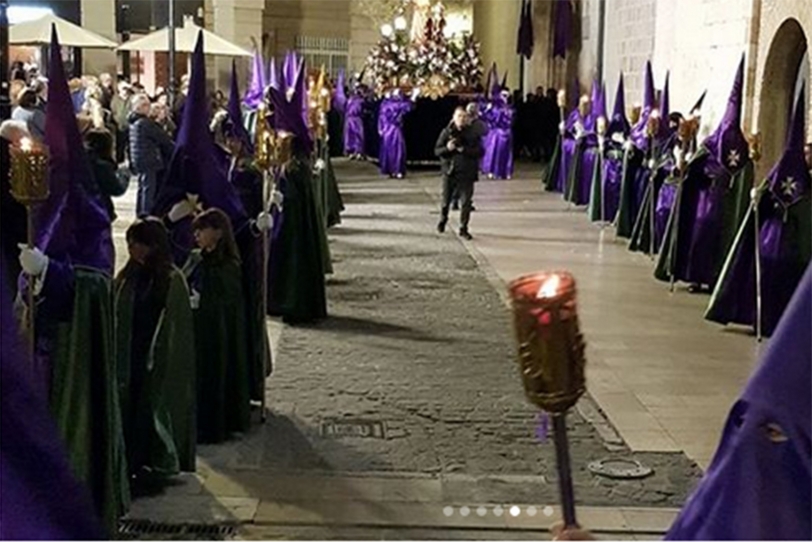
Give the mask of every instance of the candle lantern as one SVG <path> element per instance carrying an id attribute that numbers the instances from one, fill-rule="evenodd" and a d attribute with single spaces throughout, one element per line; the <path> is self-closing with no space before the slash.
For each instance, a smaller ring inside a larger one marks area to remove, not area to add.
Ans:
<path id="1" fill-rule="evenodd" d="M 30 138 L 21 138 L 19 145 L 10 147 L 10 190 L 12 197 L 25 207 L 27 212 L 27 245 L 29 249 L 34 248 L 34 242 L 35 230 L 33 222 L 33 206 L 47 200 L 50 193 L 48 180 L 49 156 L 45 147 L 35 144 Z M 29 277 L 26 317 L 28 328 L 30 352 L 33 358 L 35 347 L 35 314 L 34 291 L 34 277 Z"/>
<path id="2" fill-rule="evenodd" d="M 585 344 L 579 328 L 576 300 L 575 279 L 567 272 L 542 273 L 519 277 L 509 285 L 518 350 L 517 360 L 527 399 L 542 410 L 552 414 L 561 497 L 565 524 L 569 527 L 577 526 L 566 427 L 566 413 L 586 391 L 585 370 Z"/>
<path id="3" fill-rule="evenodd" d="M 606 136 L 607 128 L 607 119 L 603 116 L 599 116 L 596 122 L 596 130 L 598 135 L 602 137 Z"/>

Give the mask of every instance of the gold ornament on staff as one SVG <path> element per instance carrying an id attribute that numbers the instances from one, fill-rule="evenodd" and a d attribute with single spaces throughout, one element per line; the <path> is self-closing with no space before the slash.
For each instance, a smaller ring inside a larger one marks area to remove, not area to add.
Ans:
<path id="1" fill-rule="evenodd" d="M 566 272 L 542 272 L 517 278 L 509 286 L 514 318 L 514 327 L 518 348 L 517 360 L 527 399 L 536 406 L 552 415 L 556 450 L 557 466 L 565 527 L 577 527 L 566 424 L 566 413 L 586 391 L 585 370 L 585 345 L 579 326 L 577 310 L 575 281 L 571 274 Z"/>
<path id="2" fill-rule="evenodd" d="M 33 220 L 33 207 L 47 200 L 50 194 L 48 179 L 49 157 L 46 148 L 33 142 L 30 138 L 25 137 L 20 140 L 19 146 L 10 146 L 10 181 L 12 197 L 26 208 L 27 213 L 27 247 L 31 249 L 35 248 L 34 242 L 35 230 Z M 29 336 L 29 346 L 32 359 L 35 352 L 36 337 L 35 332 L 35 307 L 34 290 L 35 276 L 29 276 L 26 318 Z"/>

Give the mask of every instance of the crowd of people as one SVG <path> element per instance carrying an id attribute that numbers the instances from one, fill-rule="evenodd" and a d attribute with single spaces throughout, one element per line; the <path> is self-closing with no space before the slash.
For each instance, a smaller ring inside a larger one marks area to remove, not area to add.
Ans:
<path id="1" fill-rule="evenodd" d="M 207 97 L 202 37 L 173 111 L 162 90 L 149 97 L 140 87 L 105 76 L 67 80 L 57 44 L 52 45 L 47 79 L 17 80 L 13 118 L 0 126 L 1 141 L 12 148 L 47 152 L 49 193 L 33 214 L 33 246 L 26 243 L 25 211 L 19 205 L 3 217 L 3 330 L 34 335 L 33 351 L 13 351 L 32 368 L 31 393 L 52 412 L 74 474 L 87 487 L 100 522 L 111 531 L 128 506 L 132 487 L 180 472 L 194 472 L 196 443 L 219 443 L 251 428 L 252 408 L 264 416 L 265 382 L 272 368 L 266 324 L 268 314 L 291 324 L 314 322 L 326 316 L 325 276 L 332 271 L 325 228 L 340 221 L 341 202 L 324 140 L 300 105 L 308 102 L 305 63 L 293 54 L 285 59 L 286 76 L 265 88 L 263 99 L 274 113 L 256 131 L 278 130 L 287 156 L 284 171 L 272 170 L 262 134 L 249 135 L 235 70 L 228 100 L 221 91 Z M 127 262 L 116 271 L 111 223 L 117 218 L 113 199 L 125 193 L 132 177 L 138 183 L 136 217 L 126 230 Z M 8 179 L 3 180 L 3 206 L 12 204 Z M 12 301 L 19 317 L 7 321 Z M 19 273 L 20 281 L 6 279 Z"/>

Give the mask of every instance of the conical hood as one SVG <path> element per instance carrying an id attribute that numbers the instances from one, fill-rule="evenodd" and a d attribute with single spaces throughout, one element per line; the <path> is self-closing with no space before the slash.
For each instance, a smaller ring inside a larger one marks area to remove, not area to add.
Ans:
<path id="1" fill-rule="evenodd" d="M 493 65 L 493 78 L 491 82 L 491 86 L 489 89 L 490 94 L 489 97 L 492 100 L 497 98 L 501 93 L 501 84 L 498 76 L 498 72 L 497 67 L 495 62 Z"/>
<path id="2" fill-rule="evenodd" d="M 593 105 L 594 117 L 597 123 L 597 119 L 602 117 L 606 120 L 607 119 L 606 100 L 606 91 L 605 84 L 601 84 L 600 91 L 598 95 L 598 101 Z"/>
<path id="3" fill-rule="evenodd" d="M 806 89 L 804 84 L 801 89 L 795 104 L 787 136 L 787 141 L 783 155 L 771 171 L 767 179 L 771 191 L 784 207 L 788 207 L 799 201 L 803 196 L 809 192 L 812 181 L 804 155 L 805 133 L 805 99 Z"/>
<path id="4" fill-rule="evenodd" d="M 644 89 L 644 97 L 643 104 L 639 120 L 631 129 L 630 139 L 636 147 L 644 152 L 648 151 L 649 145 L 648 128 L 648 124 L 651 114 L 655 107 L 655 93 L 652 66 L 650 61 L 647 61 Z"/>
<path id="5" fill-rule="evenodd" d="M 720 164 L 732 172 L 738 171 L 749 159 L 749 147 L 740 126 L 741 111 L 743 96 L 744 68 L 745 57 L 742 55 L 724 116 L 716 131 L 703 142 L 704 146 L 716 160 Z"/>
<path id="6" fill-rule="evenodd" d="M 346 107 L 347 98 L 346 91 L 345 71 L 341 69 L 338 74 L 333 95 L 332 104 L 333 106 L 339 113 L 344 114 Z"/>
<path id="7" fill-rule="evenodd" d="M 626 115 L 624 74 L 621 71 L 616 92 L 612 117 L 608 124 L 607 131 L 608 134 L 621 133 L 628 135 L 630 128 L 629 122 Z"/>
<path id="8" fill-rule="evenodd" d="M 508 89 L 508 85 L 507 85 L 509 70 L 506 70 L 502 78 L 500 87 L 501 87 L 499 91 Z"/>
<path id="9" fill-rule="evenodd" d="M 242 108 L 240 103 L 239 92 L 236 69 L 236 61 L 232 59 L 232 68 L 229 99 L 227 109 L 229 117 L 225 124 L 224 129 L 227 136 L 240 140 L 250 155 L 253 154 L 253 146 L 248 132 L 243 123 Z"/>
<path id="10" fill-rule="evenodd" d="M 691 109 L 690 114 L 694 115 L 698 115 L 701 111 L 705 99 L 707 94 L 707 90 L 705 90 L 697 101 Z"/>
<path id="11" fill-rule="evenodd" d="M 292 51 L 287 51 L 284 58 L 282 70 L 283 70 L 284 90 L 286 91 L 296 86 L 299 65 L 296 53 Z"/>
<path id="12" fill-rule="evenodd" d="M 488 73 L 485 86 L 484 88 L 485 92 L 486 98 L 492 98 L 492 90 L 495 83 L 498 79 L 496 62 L 494 62 L 491 67 Z"/>
<path id="13" fill-rule="evenodd" d="M 254 109 L 258 107 L 262 102 L 265 88 L 267 84 L 264 63 L 261 52 L 256 48 L 253 53 L 251 69 L 251 80 L 245 94 L 244 101 L 247 107 Z"/>
<path id="14" fill-rule="evenodd" d="M 268 81 L 266 87 L 267 89 L 267 85 L 275 88 L 280 89 L 280 84 L 278 72 L 277 67 L 276 59 L 272 57 L 269 62 L 268 71 Z"/>
<path id="15" fill-rule="evenodd" d="M 35 211 L 35 245 L 52 258 L 100 270 L 109 273 L 113 273 L 114 257 L 110 217 L 98 195 L 98 191 L 73 111 L 72 103 L 61 55 L 61 49 L 55 27 L 52 27 L 49 66 L 49 97 L 46 108 L 46 122 L 44 140 L 49 152 L 49 198 Z"/>
<path id="16" fill-rule="evenodd" d="M 597 79 L 593 79 L 590 94 L 590 110 L 585 122 L 585 128 L 590 132 L 595 130 L 597 116 L 597 108 L 601 99 L 601 84 Z"/>
<path id="17" fill-rule="evenodd" d="M 229 217 L 236 230 L 246 216 L 240 200 L 228 178 L 227 173 L 218 157 L 208 123 L 209 115 L 209 105 L 206 95 L 206 75 L 203 48 L 204 35 L 200 32 L 192 55 L 190 80 L 180 129 L 164 183 L 160 191 L 154 214 L 159 216 L 167 212 L 177 202 L 187 197 L 188 194 L 196 195 L 205 208 L 216 207 L 224 211 Z"/>
<path id="18" fill-rule="evenodd" d="M 313 142 L 307 124 L 306 119 L 302 114 L 301 104 L 307 102 L 301 95 L 305 90 L 302 85 L 296 85 L 289 101 L 285 93 L 272 87 L 268 90 L 274 113 L 272 118 L 276 130 L 291 133 L 295 138 L 294 145 L 300 152 L 311 153 L 313 146 Z M 304 64 L 300 66 L 298 77 L 304 80 Z"/>

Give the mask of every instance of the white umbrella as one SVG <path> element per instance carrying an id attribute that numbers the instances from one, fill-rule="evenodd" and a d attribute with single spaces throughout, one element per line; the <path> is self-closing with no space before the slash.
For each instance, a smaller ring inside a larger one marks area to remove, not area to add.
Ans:
<path id="1" fill-rule="evenodd" d="M 204 53 L 209 55 L 230 56 L 243 56 L 250 57 L 251 53 L 246 50 L 195 24 L 187 19 L 183 27 L 175 29 L 175 51 L 180 52 L 193 53 L 199 33 L 202 32 L 204 36 Z M 169 46 L 169 29 L 166 27 L 147 35 L 127 42 L 118 47 L 118 51 L 129 51 L 168 52 Z"/>
<path id="2" fill-rule="evenodd" d="M 81 48 L 114 48 L 118 45 L 114 42 L 52 14 L 47 14 L 40 18 L 16 24 L 10 27 L 9 34 L 9 42 L 13 45 L 50 45 L 52 25 L 55 25 L 60 45 Z"/>

